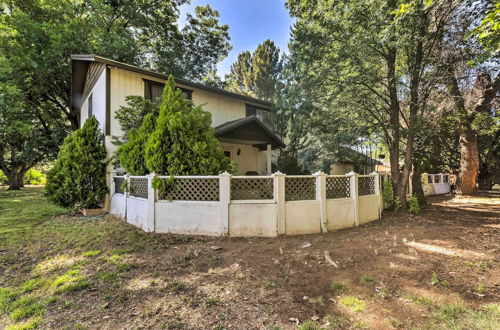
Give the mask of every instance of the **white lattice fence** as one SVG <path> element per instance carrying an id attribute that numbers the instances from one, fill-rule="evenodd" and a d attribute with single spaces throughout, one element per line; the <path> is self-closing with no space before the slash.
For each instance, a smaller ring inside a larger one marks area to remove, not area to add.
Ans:
<path id="1" fill-rule="evenodd" d="M 129 195 L 133 197 L 135 197 L 147 199 L 148 197 L 148 179 L 143 177 L 130 177 L 129 184 Z"/>
<path id="2" fill-rule="evenodd" d="M 184 201 L 219 201 L 219 177 L 176 177 L 174 178 L 161 178 L 164 182 L 158 186 L 158 199 L 161 200 Z"/>
<path id="3" fill-rule="evenodd" d="M 231 180 L 231 200 L 274 200 L 274 185 L 272 177 L 232 177 Z"/>
<path id="4" fill-rule="evenodd" d="M 287 176 L 285 179 L 285 200 L 288 201 L 311 200 L 316 200 L 316 178 L 311 176 Z"/>
<path id="5" fill-rule="evenodd" d="M 373 176 L 359 176 L 358 179 L 358 194 L 359 196 L 376 194 L 375 193 L 375 177 Z"/>
<path id="6" fill-rule="evenodd" d="M 326 179 L 326 195 L 327 199 L 348 198 L 350 197 L 350 178 L 343 176 L 328 176 Z"/>

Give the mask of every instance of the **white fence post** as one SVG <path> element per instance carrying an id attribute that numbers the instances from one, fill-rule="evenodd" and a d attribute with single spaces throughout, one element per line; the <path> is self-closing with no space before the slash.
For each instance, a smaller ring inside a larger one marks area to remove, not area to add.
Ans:
<path id="1" fill-rule="evenodd" d="M 286 226 L 286 216 L 285 211 L 286 213 L 285 196 L 285 183 L 286 175 L 278 171 L 273 174 L 274 193 L 274 197 L 277 205 L 277 220 L 278 226 L 277 230 L 279 235 L 285 234 Z"/>
<path id="2" fill-rule="evenodd" d="M 326 206 L 327 208 L 326 201 L 326 174 L 320 171 L 315 173 L 316 179 L 316 199 L 319 203 L 320 211 L 320 222 L 321 232 L 327 232 L 327 215 Z"/>
<path id="3" fill-rule="evenodd" d="M 229 207 L 231 200 L 231 175 L 227 171 L 219 175 L 219 193 L 220 211 L 221 221 L 224 227 L 223 230 L 229 236 Z"/>
<path id="4" fill-rule="evenodd" d="M 379 214 L 379 218 L 381 218 L 382 211 L 383 207 L 383 202 L 381 198 L 380 176 L 378 172 L 375 171 L 370 174 L 374 175 L 374 180 L 375 185 L 374 186 L 375 190 L 375 194 L 377 197 Z"/>
<path id="5" fill-rule="evenodd" d="M 351 198 L 353 199 L 354 203 L 354 217 L 355 225 L 359 227 L 359 211 L 358 206 L 359 208 L 358 197 L 358 176 L 359 174 L 352 171 L 347 174 L 350 178 L 350 190 Z"/>
<path id="6" fill-rule="evenodd" d="M 112 197 L 115 192 L 115 185 L 114 178 L 117 172 L 115 170 L 111 170 L 113 171 L 110 171 L 110 183 L 109 188 L 110 202 L 111 204 L 111 201 Z"/>
<path id="7" fill-rule="evenodd" d="M 147 175 L 148 194 L 147 213 L 147 218 L 145 231 L 148 232 L 154 232 L 156 228 L 155 227 L 155 210 L 156 194 L 156 190 L 153 186 L 153 180 L 155 176 L 154 172 L 151 174 Z"/>
<path id="8" fill-rule="evenodd" d="M 124 217 L 127 221 L 127 208 L 129 193 L 129 187 L 130 185 L 129 180 L 129 176 L 126 174 L 125 173 L 123 177 L 124 179 L 124 185 L 125 185 L 123 194 L 124 194 L 125 201 L 124 212 Z"/>

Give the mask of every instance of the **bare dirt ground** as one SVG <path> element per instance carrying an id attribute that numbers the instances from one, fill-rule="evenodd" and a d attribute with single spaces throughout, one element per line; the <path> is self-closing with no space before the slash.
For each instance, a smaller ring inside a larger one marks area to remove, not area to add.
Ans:
<path id="1" fill-rule="evenodd" d="M 40 301 L 45 301 L 42 312 L 15 320 L 8 305 L 0 319 L 0 325 L 35 320 L 39 328 L 138 329 L 158 328 L 183 329 L 271 329 L 366 328 L 378 329 L 397 328 L 433 328 L 496 329 L 500 323 L 500 272 L 498 268 L 500 256 L 500 195 L 491 192 L 472 198 L 433 197 L 418 216 L 386 212 L 383 219 L 360 227 L 323 234 L 269 239 L 249 239 L 190 237 L 144 233 L 116 218 L 107 215 L 104 219 L 85 220 L 65 215 L 38 222 L 34 226 L 16 233 L 18 239 L 0 248 L 0 286 L 17 290 L 17 301 L 23 295 L 35 296 Z M 84 283 L 65 290 L 58 290 L 57 278 L 69 274 L 69 283 Z M 23 289 L 30 280 L 45 283 L 28 290 Z M 335 265 L 325 259 L 326 251 Z M 73 272 L 80 277 L 72 281 Z"/>

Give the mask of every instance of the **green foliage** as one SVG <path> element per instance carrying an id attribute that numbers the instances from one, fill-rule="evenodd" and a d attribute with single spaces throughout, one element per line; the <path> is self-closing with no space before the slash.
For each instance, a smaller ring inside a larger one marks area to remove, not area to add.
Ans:
<path id="1" fill-rule="evenodd" d="M 269 38 L 257 46 L 256 50 L 251 54 L 248 50 L 239 54 L 236 62 L 231 65 L 230 74 L 226 75 L 227 89 L 231 91 L 259 98 L 268 101 L 272 101 L 275 97 L 279 74 L 281 73 L 282 67 L 282 61 L 280 58 L 280 50 Z"/>
<path id="2" fill-rule="evenodd" d="M 336 293 L 344 293 L 349 291 L 349 289 L 346 283 L 337 281 L 333 281 L 330 285 L 330 289 Z"/>
<path id="3" fill-rule="evenodd" d="M 24 182 L 25 184 L 36 185 L 42 185 L 46 184 L 46 177 L 43 173 L 33 168 L 29 170 L 25 174 L 24 178 Z"/>
<path id="4" fill-rule="evenodd" d="M 61 148 L 54 166 L 48 173 L 46 189 L 48 195 L 51 200 L 57 204 L 65 207 L 96 208 L 100 206 L 107 191 L 105 176 L 107 162 L 106 159 L 106 152 L 103 143 L 103 137 L 99 127 L 99 124 L 95 117 L 90 117 L 85 123 L 81 129 L 75 131 L 68 136 Z"/>
<path id="5" fill-rule="evenodd" d="M 137 131 L 141 126 L 146 115 L 152 114 L 154 118 L 157 118 L 159 113 L 159 104 L 146 99 L 144 97 L 131 95 L 126 97 L 126 106 L 121 106 L 115 113 L 115 117 L 120 125 L 122 131 L 127 133 L 133 129 Z"/>
<path id="6" fill-rule="evenodd" d="M 145 150 L 146 167 L 151 172 L 170 175 L 203 175 L 218 174 L 225 171 L 233 171 L 234 165 L 224 154 L 222 149 L 214 134 L 214 130 L 211 126 L 211 117 L 210 113 L 203 111 L 200 106 L 193 106 L 191 102 L 182 97 L 181 91 L 175 87 L 174 79 L 171 75 L 167 81 L 163 92 L 159 115 L 155 129 L 148 139 Z"/>
<path id="7" fill-rule="evenodd" d="M 473 32 L 478 37 L 481 44 L 485 49 L 493 55 L 498 55 L 500 52 L 500 2 L 497 2 L 487 13 L 481 22 L 481 23 Z"/>
<path id="8" fill-rule="evenodd" d="M 318 330 L 322 329 L 322 327 L 318 322 L 310 320 L 305 322 L 298 327 L 299 330 Z"/>
<path id="9" fill-rule="evenodd" d="M 384 182 L 382 190 L 383 199 L 385 204 L 388 208 L 390 208 L 394 205 L 395 201 L 394 195 L 392 182 L 389 180 L 388 180 Z"/>
<path id="10" fill-rule="evenodd" d="M 394 210 L 396 211 L 400 211 L 402 206 L 402 204 L 401 200 L 399 196 L 395 196 L 397 197 L 394 197 Z"/>
<path id="11" fill-rule="evenodd" d="M 0 170 L 0 185 L 4 185 L 8 183 L 8 179 L 6 175 Z"/>
<path id="12" fill-rule="evenodd" d="M 415 196 L 411 196 L 408 201 L 409 207 L 409 212 L 413 214 L 418 214 L 421 210 L 418 198 Z"/>
<path id="13" fill-rule="evenodd" d="M 345 307 L 354 312 L 359 312 L 364 311 L 366 307 L 365 303 L 361 300 L 353 296 L 342 296 L 339 301 L 339 304 Z"/>
<path id="14" fill-rule="evenodd" d="M 153 113 L 148 113 L 144 118 L 141 125 L 138 130 L 135 128 L 131 128 L 126 134 L 126 142 L 118 147 L 117 152 L 117 156 L 122 167 L 126 169 L 129 174 L 138 175 L 145 175 L 149 173 L 147 166 L 146 167 L 145 152 L 147 143 L 151 135 L 155 130 L 157 116 Z"/>
<path id="15" fill-rule="evenodd" d="M 189 14 L 182 29 L 178 26 L 180 7 L 188 0 L 122 1 L 69 1 L 51 0 L 35 1 L 14 0 L 1 2 L 0 39 L 0 68 L 2 83 L 0 87 L 0 169 L 13 178 L 10 188 L 17 189 L 22 183 L 22 177 L 25 171 L 45 160 L 53 160 L 65 136 L 80 126 L 78 112 L 68 107 L 67 101 L 71 99 L 71 65 L 70 54 L 96 54 L 139 66 L 147 66 L 151 69 L 198 81 L 216 69 L 216 64 L 226 56 L 230 50 L 228 26 L 219 23 L 219 12 L 207 6 L 195 8 L 195 14 Z M 12 153 L 14 157 L 3 157 Z"/>

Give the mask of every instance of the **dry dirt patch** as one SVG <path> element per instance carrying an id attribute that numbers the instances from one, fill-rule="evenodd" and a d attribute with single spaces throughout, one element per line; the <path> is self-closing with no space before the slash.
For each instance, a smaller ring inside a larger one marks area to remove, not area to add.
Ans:
<path id="1" fill-rule="evenodd" d="M 334 328 L 404 328 L 429 326 L 447 328 L 457 325 L 472 328 L 496 327 L 499 323 L 500 275 L 498 270 L 500 229 L 498 197 L 487 193 L 476 200 L 463 201 L 446 197 L 432 198 L 419 216 L 387 213 L 382 220 L 363 226 L 325 234 L 267 239 L 254 238 L 250 239 L 191 237 L 144 233 L 116 218 L 111 217 L 90 221 L 65 216 L 45 221 L 21 235 L 18 244 L 4 246 L 0 256 L 1 287 L 20 288 L 26 281 L 41 277 L 50 281 L 76 268 L 89 284 L 79 290 L 55 293 L 44 287 L 33 289 L 32 294 L 56 297 L 56 301 L 50 301 L 40 319 L 40 328 L 92 328 L 117 329 L 124 328 L 235 329 L 294 329 L 298 325 L 310 329 L 320 326 Z M 61 268 L 42 275 L 33 274 L 38 265 L 51 265 L 63 255 L 76 261 L 72 264 L 61 263 Z M 0 320 L 6 324 L 13 322 L 5 312 Z M 325 259 L 326 250 L 336 266 Z M 211 246 L 221 246 L 220 250 L 212 250 Z"/>

